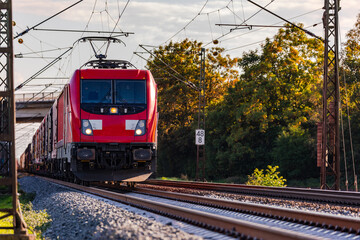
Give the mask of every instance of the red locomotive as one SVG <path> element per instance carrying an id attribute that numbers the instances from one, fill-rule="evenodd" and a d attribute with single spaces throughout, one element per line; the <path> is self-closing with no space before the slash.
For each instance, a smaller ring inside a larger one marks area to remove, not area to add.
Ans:
<path id="1" fill-rule="evenodd" d="M 146 70 L 128 69 L 129 62 L 118 60 L 105 60 L 101 58 L 98 60 L 90 61 L 87 65 L 93 69 L 79 69 L 75 71 L 69 83 L 65 87 L 44 119 L 33 137 L 31 145 L 27 149 L 25 165 L 32 171 L 72 180 L 93 181 L 128 181 L 133 182 L 146 180 L 156 169 L 157 149 L 157 123 L 158 119 L 157 106 L 157 86 L 150 72 Z"/>

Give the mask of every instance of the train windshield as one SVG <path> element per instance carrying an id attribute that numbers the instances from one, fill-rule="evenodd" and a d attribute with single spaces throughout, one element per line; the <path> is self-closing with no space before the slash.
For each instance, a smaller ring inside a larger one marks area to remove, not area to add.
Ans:
<path id="1" fill-rule="evenodd" d="M 112 81 L 110 80 L 82 80 L 81 89 L 81 102 L 84 103 L 112 103 L 113 96 L 112 85 Z"/>
<path id="2" fill-rule="evenodd" d="M 146 105 L 146 80 L 99 80 L 83 79 L 81 82 L 81 103 L 86 104 L 108 104 L 129 105 Z"/>
<path id="3" fill-rule="evenodd" d="M 115 80 L 115 104 L 124 104 L 128 103 L 133 104 L 146 104 L 146 89 L 145 80 Z"/>

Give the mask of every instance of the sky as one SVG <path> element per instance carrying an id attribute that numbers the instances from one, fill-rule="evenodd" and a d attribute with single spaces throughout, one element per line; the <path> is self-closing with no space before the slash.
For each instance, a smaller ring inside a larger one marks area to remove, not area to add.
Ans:
<path id="1" fill-rule="evenodd" d="M 108 51 L 108 59 L 122 59 L 130 61 L 138 68 L 144 68 L 146 61 L 137 56 L 134 52 L 145 52 L 138 46 L 141 44 L 155 47 L 166 44 L 170 41 L 180 41 L 186 38 L 203 42 L 206 48 L 214 47 L 213 40 L 218 39 L 220 43 L 216 46 L 225 48 L 225 53 L 233 57 L 241 57 L 244 52 L 260 48 L 260 44 L 267 38 L 271 38 L 277 33 L 278 28 L 268 28 L 238 29 L 230 32 L 231 27 L 219 26 L 215 24 L 242 24 L 245 19 L 247 24 L 280 26 L 284 24 L 282 20 L 268 13 L 246 0 L 184 0 L 180 1 L 166 0 L 84 0 L 75 6 L 38 26 L 36 30 L 31 30 L 26 34 L 14 39 L 14 64 L 15 86 L 25 81 L 67 50 L 69 47 L 73 47 L 61 60 L 16 92 L 16 97 L 21 98 L 23 93 L 50 92 L 60 92 L 74 71 L 86 62 L 93 58 L 93 51 L 88 43 L 77 42 L 81 37 L 90 36 L 109 36 L 108 33 L 94 33 L 70 32 L 62 30 L 89 30 L 94 31 L 127 32 L 132 33 L 127 37 L 118 37 L 126 44 L 111 44 Z M 324 0 L 304 0 L 300 1 L 290 0 L 252 0 L 291 22 L 304 24 L 304 28 L 323 38 L 324 34 L 322 22 Z M 34 26 L 78 1 L 74 0 L 13 0 L 13 20 L 16 24 L 13 29 L 14 35 Z M 346 42 L 346 33 L 353 28 L 360 10 L 358 0 L 340 1 L 339 22 L 340 42 Z M 30 141 L 31 137 L 37 128 L 39 124 L 16 124 L 16 155 L 20 156 Z M 22 45 L 18 42 L 19 37 L 23 40 Z M 149 55 L 140 53 L 146 59 Z M 62 31 L 48 31 L 56 29 Z"/>

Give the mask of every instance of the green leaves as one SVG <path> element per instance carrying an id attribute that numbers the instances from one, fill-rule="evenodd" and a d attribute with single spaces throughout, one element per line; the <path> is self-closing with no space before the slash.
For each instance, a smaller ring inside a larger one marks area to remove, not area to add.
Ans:
<path id="1" fill-rule="evenodd" d="M 194 168 L 194 160 L 196 157 L 194 138 L 194 133 L 197 126 L 197 116 L 199 100 L 199 92 L 187 86 L 184 82 L 189 81 L 199 87 L 200 67 L 201 60 L 199 54 L 203 43 L 186 39 L 181 42 L 171 42 L 167 45 L 160 47 L 154 51 L 154 56 L 149 59 L 147 65 L 149 69 L 152 73 L 158 85 L 158 106 L 160 114 L 158 129 L 159 139 L 159 175 L 166 174 L 166 176 L 179 176 L 183 173 L 191 176 Z M 233 59 L 228 56 L 222 56 L 224 49 L 220 48 L 211 48 L 206 50 L 205 67 L 205 74 L 206 90 L 205 92 L 207 108 L 218 104 L 223 98 L 223 96 L 233 80 L 238 78 L 238 73 L 234 68 L 237 64 L 237 59 Z M 169 160 L 169 155 L 172 156 Z M 170 155 L 162 154 L 166 153 Z"/>
<path id="2" fill-rule="evenodd" d="M 274 163 L 280 164 L 277 160 L 277 156 L 286 156 L 281 158 L 282 162 L 293 162 L 294 158 L 288 154 L 286 148 L 277 148 L 277 140 L 282 137 L 283 131 L 287 132 L 292 128 L 307 130 L 319 120 L 319 110 L 321 106 L 322 66 L 323 45 L 320 41 L 308 38 L 304 33 L 295 28 L 280 29 L 273 39 L 267 39 L 260 50 L 246 52 L 239 62 L 242 72 L 239 80 L 235 83 L 234 87 L 230 87 L 223 101 L 209 111 L 209 118 L 219 115 L 219 111 L 226 112 L 228 117 L 217 122 L 207 122 L 208 128 L 215 128 L 214 132 L 221 132 L 227 136 L 224 143 L 214 139 L 222 139 L 219 134 L 207 137 L 211 145 L 207 149 L 216 148 L 219 143 L 226 153 L 218 151 L 209 155 L 208 160 L 215 166 L 219 163 L 228 163 L 223 172 L 222 177 L 247 174 L 254 169 Z M 298 147 L 306 149 L 303 156 L 296 155 L 296 162 L 300 165 L 306 162 L 308 168 L 317 170 L 315 164 L 309 166 L 307 160 L 315 162 L 313 152 L 308 150 L 307 142 L 300 142 Z M 302 176 L 297 172 L 292 172 L 294 178 Z M 284 166 L 289 167 L 294 165 L 281 164 Z M 283 168 L 286 174 L 289 168 Z M 272 153 L 276 147 L 276 155 Z"/>
<path id="3" fill-rule="evenodd" d="M 275 187 L 286 187 L 285 182 L 288 181 L 281 176 L 279 176 L 280 172 L 275 171 L 280 167 L 277 166 L 273 167 L 270 165 L 266 166 L 269 167 L 265 170 L 266 174 L 262 168 L 260 171 L 257 167 L 251 175 L 248 175 L 248 181 L 244 184 L 249 185 L 270 186 Z"/>
<path id="4" fill-rule="evenodd" d="M 206 172 L 208 180 L 235 177 L 245 177 L 256 168 L 260 169 L 270 164 L 280 166 L 286 178 L 290 181 L 319 177 L 319 171 L 316 167 L 316 123 L 321 121 L 323 72 L 323 57 L 324 47 L 321 41 L 309 37 L 298 29 L 287 25 L 272 38 L 268 38 L 258 49 L 244 53 L 240 59 L 224 56 L 221 48 L 207 49 L 206 54 L 206 134 Z M 199 82 L 200 64 L 199 54 L 202 43 L 186 39 L 181 42 L 175 43 L 171 42 L 155 51 L 155 57 L 149 59 L 148 66 L 157 80 L 159 91 L 159 168 L 169 176 L 178 176 L 182 173 L 194 177 L 196 150 L 194 143 L 194 131 L 197 125 L 198 93 L 176 79 L 189 80 L 197 86 Z M 348 100 L 354 123 L 353 129 L 360 130 L 360 83 L 360 16 L 354 28 L 348 33 L 342 65 L 342 70 L 347 79 Z M 342 99 L 345 95 L 344 85 L 342 85 Z M 258 170 L 257 175 L 267 174 Z M 352 137 L 358 142 L 357 134 Z M 169 66 L 177 72 L 172 71 Z"/>

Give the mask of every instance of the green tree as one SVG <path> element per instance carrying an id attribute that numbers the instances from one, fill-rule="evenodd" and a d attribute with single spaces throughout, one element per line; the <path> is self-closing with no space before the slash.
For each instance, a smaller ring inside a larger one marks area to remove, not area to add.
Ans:
<path id="1" fill-rule="evenodd" d="M 286 25 L 286 29 L 280 29 L 273 39 L 267 39 L 259 51 L 252 51 L 245 53 L 239 63 L 243 71 L 239 81 L 229 89 L 224 101 L 214 108 L 209 115 L 209 119 L 217 119 L 221 121 L 208 123 L 207 127 L 211 129 L 213 135 L 210 136 L 211 152 L 208 156 L 210 169 L 209 173 L 214 177 L 218 174 L 216 169 L 222 169 L 222 177 L 228 177 L 236 175 L 248 175 L 252 169 L 265 166 L 274 162 L 281 156 L 281 161 L 294 161 L 293 157 L 289 158 L 283 158 L 288 150 L 278 148 L 274 151 L 277 141 L 284 140 L 284 132 L 288 132 L 292 128 L 298 128 L 308 135 L 309 129 L 313 130 L 315 124 L 319 119 L 318 113 L 321 106 L 322 61 L 323 45 L 319 40 L 309 38 L 300 30 Z M 296 163 L 301 173 L 296 174 L 292 177 L 298 177 L 309 174 L 309 169 L 316 170 L 316 161 L 313 152 L 308 152 L 306 156 L 296 159 Z M 311 159 L 311 165 L 305 164 L 304 159 Z M 289 169 L 283 169 L 285 173 Z M 220 134 L 224 135 L 221 139 Z M 304 140 L 302 143 L 307 144 Z"/>
<path id="2" fill-rule="evenodd" d="M 306 180 L 310 177 L 313 178 L 317 177 L 319 173 L 318 169 L 314 167 L 315 163 L 314 161 L 315 157 L 314 146 L 316 146 L 315 139 L 304 129 L 299 126 L 294 126 L 281 133 L 275 141 L 275 145 L 271 152 L 273 158 L 273 162 L 278 165 L 282 169 L 287 169 L 283 173 L 284 177 L 288 179 L 295 179 L 298 181 L 302 181 Z M 309 131 L 317 132 L 315 127 Z M 303 173 L 306 169 L 306 174 Z M 302 166 L 299 166 L 299 162 Z"/>
<path id="3" fill-rule="evenodd" d="M 198 92 L 183 82 L 192 82 L 195 86 L 199 86 L 200 64 L 200 51 L 202 47 L 202 43 L 186 39 L 181 42 L 171 42 L 167 45 L 159 47 L 148 61 L 147 66 L 152 73 L 156 80 L 158 88 L 158 103 L 160 115 L 158 127 L 159 137 L 159 159 L 158 169 L 159 175 L 172 176 L 180 176 L 180 174 L 187 174 L 194 177 L 195 169 L 196 150 L 194 141 L 198 107 Z M 211 106 L 222 100 L 224 94 L 232 80 L 237 78 L 237 71 L 233 69 L 237 63 L 237 59 L 233 59 L 228 56 L 223 56 L 224 49 L 220 48 L 211 48 L 206 50 L 205 67 L 205 77 L 207 86 L 206 95 L 207 106 Z"/>
<path id="4" fill-rule="evenodd" d="M 350 188 L 352 188 L 354 183 L 354 171 L 356 175 L 359 175 L 359 170 L 360 162 L 359 158 L 360 154 L 360 137 L 356 133 L 360 131 L 360 80 L 360 13 L 353 28 L 347 33 L 346 37 L 347 39 L 344 45 L 344 50 L 342 53 L 342 57 L 340 77 L 340 91 L 343 109 L 342 110 L 344 118 L 345 143 L 349 178 Z M 352 155 L 350 147 L 349 127 L 347 117 L 349 117 L 351 121 L 352 138 L 353 142 L 355 171 L 352 162 Z M 346 110 L 348 105 L 349 112 Z M 341 168 L 345 165 L 341 164 Z M 342 173 L 342 177 L 346 176 Z M 344 87 L 346 82 L 346 88 Z"/>

